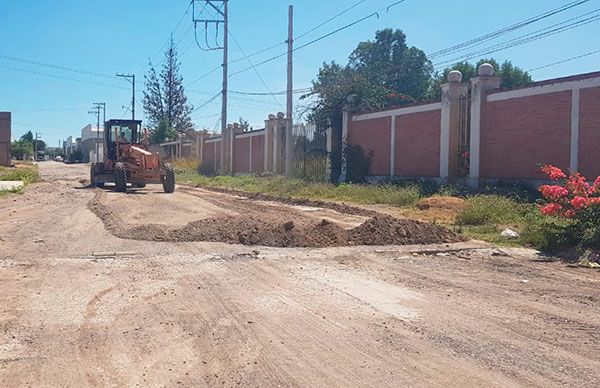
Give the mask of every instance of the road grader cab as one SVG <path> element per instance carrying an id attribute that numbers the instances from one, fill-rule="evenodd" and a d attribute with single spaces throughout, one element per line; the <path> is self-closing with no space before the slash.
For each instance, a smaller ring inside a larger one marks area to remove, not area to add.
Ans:
<path id="1" fill-rule="evenodd" d="M 114 183 L 116 192 L 126 192 L 128 183 L 133 187 L 143 188 L 148 184 L 162 184 L 166 193 L 173 193 L 175 188 L 175 176 L 173 167 L 168 163 L 164 163 L 158 154 L 154 154 L 149 151 L 148 132 L 141 133 L 141 121 L 133 120 L 110 120 L 105 123 L 103 146 L 103 162 L 93 163 L 91 167 L 91 184 L 97 187 L 103 187 L 105 183 Z"/>

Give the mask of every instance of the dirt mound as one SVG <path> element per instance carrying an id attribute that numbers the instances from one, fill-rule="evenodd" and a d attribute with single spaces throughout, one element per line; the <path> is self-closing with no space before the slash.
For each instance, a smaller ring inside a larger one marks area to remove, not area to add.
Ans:
<path id="1" fill-rule="evenodd" d="M 201 241 L 220 242 L 236 244 L 282 247 L 321 247 L 363 245 L 394 245 L 448 243 L 464 241 L 463 237 L 444 228 L 429 223 L 403 219 L 397 219 L 390 216 L 377 215 L 355 228 L 347 230 L 327 220 L 318 222 L 308 219 L 295 219 L 291 217 L 285 219 L 267 214 L 259 216 L 254 215 L 232 216 L 204 219 L 189 223 L 185 227 L 173 228 L 152 224 L 133 227 L 123 222 L 119 215 L 101 202 L 101 194 L 97 194 L 95 198 L 88 204 L 88 208 L 102 220 L 108 230 L 118 237 L 139 240 L 179 242 Z"/>

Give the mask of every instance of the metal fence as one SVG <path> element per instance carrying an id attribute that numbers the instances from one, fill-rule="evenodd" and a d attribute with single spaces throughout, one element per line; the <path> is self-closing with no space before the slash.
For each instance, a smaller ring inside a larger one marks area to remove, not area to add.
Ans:
<path id="1" fill-rule="evenodd" d="M 309 181 L 325 182 L 329 180 L 327 142 L 327 131 L 317 129 L 316 125 L 312 124 L 307 125 L 299 124 L 292 127 L 292 137 L 291 174 L 293 178 L 301 179 Z"/>
<path id="2" fill-rule="evenodd" d="M 469 170 L 470 156 L 469 152 L 470 148 L 470 132 L 471 100 L 470 89 L 468 94 L 460 97 L 459 135 L 458 162 L 458 177 L 465 177 L 469 175 Z"/>

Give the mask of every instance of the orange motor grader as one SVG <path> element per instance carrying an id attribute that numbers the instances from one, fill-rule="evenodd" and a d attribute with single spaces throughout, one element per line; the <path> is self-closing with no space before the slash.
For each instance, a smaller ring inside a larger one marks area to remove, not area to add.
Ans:
<path id="1" fill-rule="evenodd" d="M 161 162 L 160 155 L 150 153 L 147 130 L 141 137 L 141 121 L 135 120 L 110 120 L 105 123 L 103 146 L 103 162 L 93 163 L 91 167 L 91 184 L 98 187 L 102 187 L 107 183 L 114 183 L 116 192 L 126 192 L 128 183 L 133 187 L 143 188 L 148 184 L 162 184 L 166 193 L 173 193 L 175 188 L 175 176 L 173 167 L 168 163 Z"/>

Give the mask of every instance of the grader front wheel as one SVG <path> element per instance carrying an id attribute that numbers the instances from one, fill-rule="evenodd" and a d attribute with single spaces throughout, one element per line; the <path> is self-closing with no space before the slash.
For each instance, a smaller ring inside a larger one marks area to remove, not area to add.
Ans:
<path id="1" fill-rule="evenodd" d="M 165 193 L 173 193 L 175 189 L 175 173 L 173 168 L 169 163 L 165 163 L 165 175 L 163 179 L 163 188 Z"/>
<path id="2" fill-rule="evenodd" d="M 126 192 L 127 186 L 127 177 L 125 165 L 121 162 L 116 162 L 114 168 L 115 188 L 117 192 Z"/>

